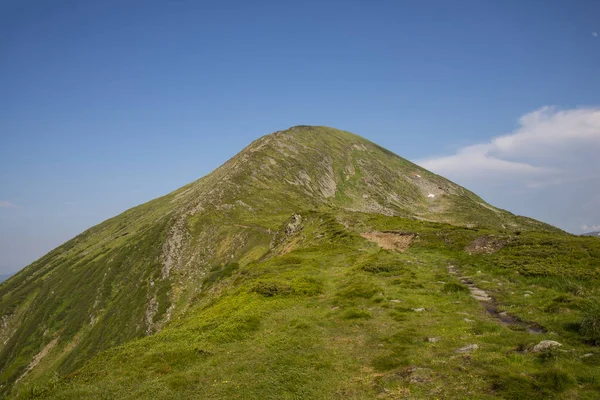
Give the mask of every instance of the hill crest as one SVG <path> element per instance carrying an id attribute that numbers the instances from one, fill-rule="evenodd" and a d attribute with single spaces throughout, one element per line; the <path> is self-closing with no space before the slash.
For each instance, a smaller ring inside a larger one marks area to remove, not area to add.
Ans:
<path id="1" fill-rule="evenodd" d="M 52 372 L 68 373 L 78 369 L 96 354 L 132 340 L 160 332 L 166 326 L 185 317 L 194 307 L 213 268 L 230 264 L 249 265 L 312 243 L 326 244 L 323 238 L 332 237 L 358 241 L 357 233 L 369 229 L 357 215 L 372 215 L 449 224 L 474 229 L 493 229 L 508 233 L 531 230 L 558 231 L 548 225 L 526 218 L 518 217 L 490 205 L 471 192 L 448 180 L 432 173 L 357 135 L 327 127 L 297 126 L 259 138 L 211 173 L 171 193 L 131 209 L 86 231 L 52 251 L 0 285 L 0 316 L 2 323 L 0 334 L 0 380 L 5 388 L 24 378 L 26 382 Z M 318 235 L 289 238 L 286 231 L 292 215 L 314 215 L 314 221 L 327 220 L 330 227 Z"/>

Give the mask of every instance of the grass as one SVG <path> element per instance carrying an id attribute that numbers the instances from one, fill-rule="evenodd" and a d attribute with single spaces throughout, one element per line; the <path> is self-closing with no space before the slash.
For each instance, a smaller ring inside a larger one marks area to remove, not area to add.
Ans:
<path id="1" fill-rule="evenodd" d="M 262 139 L 207 176 L 168 195 L 135 208 L 84 232 L 0 285 L 0 317 L 7 328 L 0 333 L 0 396 L 20 398 L 264 398 L 391 398 L 595 398 L 600 390 L 600 357 L 598 351 L 598 317 L 600 240 L 571 236 L 538 222 L 487 207 L 479 197 L 350 133 L 319 127 L 302 127 Z M 494 298 L 498 306 L 524 323 L 507 327 L 486 312 L 447 268 L 451 265 Z M 376 229 L 414 233 L 415 240 L 405 253 L 382 250 L 359 235 Z M 474 240 L 489 237 L 504 245 L 493 254 L 469 254 L 465 250 Z M 536 355 L 527 350 L 543 339 L 561 341 L 563 350 Z M 33 358 L 56 338 L 56 346 L 16 384 Z M 292 213 L 302 214 L 303 223 L 294 234 L 285 233 Z M 446 191 L 433 206 L 423 195 L 429 186 Z M 477 343 L 477 351 L 457 354 L 456 349 Z M 543 327 L 543 334 L 528 333 L 526 324 Z M 172 256 L 168 273 L 164 272 L 166 254 Z M 405 218 L 416 215 L 429 221 Z"/>
<path id="2" fill-rule="evenodd" d="M 587 299 L 582 307 L 583 315 L 583 319 L 581 323 L 580 331 L 583 336 L 595 344 L 600 344 L 600 304 L 597 297 L 593 299 Z"/>
<path id="3" fill-rule="evenodd" d="M 600 387 L 600 358 L 583 333 L 560 328 L 565 321 L 582 322 L 590 312 L 584 305 L 565 314 L 543 311 L 542 304 L 568 305 L 596 292 L 592 280 L 569 281 L 560 274 L 554 277 L 507 274 L 506 268 L 493 268 L 493 260 L 502 256 L 502 249 L 497 254 L 469 256 L 457 244 L 479 234 L 460 228 L 443 229 L 432 235 L 422 230 L 420 238 L 406 253 L 383 251 L 368 242 L 336 235 L 337 223 L 316 213 L 307 218 L 303 234 L 307 244 L 320 235 L 333 235 L 339 239 L 319 245 L 301 246 L 284 255 L 275 255 L 247 265 L 216 267 L 206 279 L 211 283 L 189 312 L 156 335 L 135 340 L 100 354 L 71 376 L 34 387 L 22 386 L 17 398 L 173 398 L 331 398 L 538 398 L 567 397 L 594 398 Z M 445 268 L 451 263 L 481 287 L 485 287 L 500 300 L 500 305 L 523 319 L 543 325 L 548 332 L 540 335 L 511 329 L 487 314 Z M 567 352 L 536 354 L 524 351 L 543 339 L 559 340 Z M 457 348 L 476 343 L 480 349 L 468 354 L 456 353 Z M 364 265 L 390 265 L 394 267 L 372 271 Z M 524 298 L 521 293 L 531 288 L 534 295 Z M 536 314 L 526 313 L 534 307 Z M 431 336 L 440 339 L 430 343 Z"/>

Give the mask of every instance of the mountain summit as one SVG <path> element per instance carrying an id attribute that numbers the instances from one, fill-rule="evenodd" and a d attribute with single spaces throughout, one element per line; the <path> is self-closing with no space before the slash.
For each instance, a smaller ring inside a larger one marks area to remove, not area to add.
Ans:
<path id="1" fill-rule="evenodd" d="M 208 175 L 169 194 L 129 210 L 86 231 L 52 251 L 0 285 L 0 389 L 6 395 L 26 397 L 89 398 L 184 398 L 364 398 L 402 390 L 404 378 L 428 381 L 452 372 L 435 372 L 435 367 L 414 367 L 425 350 L 412 353 L 411 346 L 420 346 L 427 329 L 440 336 L 445 323 L 452 334 L 440 348 L 453 356 L 452 341 L 471 337 L 456 312 L 476 313 L 483 322 L 486 315 L 446 265 L 458 264 L 466 271 L 473 268 L 519 272 L 519 276 L 535 276 L 539 273 L 591 277 L 587 258 L 582 257 L 566 271 L 557 266 L 562 259 L 553 252 L 562 246 L 591 255 L 597 243 L 565 244 L 568 235 L 548 225 L 493 207 L 465 188 L 424 169 L 359 136 L 329 127 L 298 126 L 261 137 Z M 488 321 L 475 330 L 483 335 L 504 329 Z M 468 396 L 460 387 L 437 388 L 450 396 Z M 473 394 L 498 383 L 482 379 Z M 519 342 L 519 334 L 507 333 L 506 347 Z M 521 248 L 537 255 L 535 260 L 517 257 Z M 415 318 L 421 311 L 433 318 L 420 323 Z M 521 281 L 515 280 L 496 285 L 505 289 Z M 549 243 L 553 244 L 546 253 L 536 253 Z M 435 393 L 422 391 L 424 398 Z"/>

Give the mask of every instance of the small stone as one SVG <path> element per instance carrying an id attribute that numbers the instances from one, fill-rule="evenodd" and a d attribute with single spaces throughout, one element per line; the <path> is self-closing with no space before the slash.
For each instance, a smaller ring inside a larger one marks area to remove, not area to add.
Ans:
<path id="1" fill-rule="evenodd" d="M 436 343 L 440 341 L 442 339 L 439 337 L 430 337 L 426 340 L 428 340 L 428 342 L 432 343 Z"/>
<path id="2" fill-rule="evenodd" d="M 397 303 L 401 303 L 402 301 L 403 300 L 393 299 L 391 300 L 390 301 L 390 302 Z"/>
<path id="3" fill-rule="evenodd" d="M 524 294 L 524 297 L 528 297 L 532 296 L 528 293 Z"/>
<path id="4" fill-rule="evenodd" d="M 593 353 L 587 353 L 583 355 L 579 358 L 585 358 L 592 357 L 593 355 Z"/>
<path id="5" fill-rule="evenodd" d="M 483 272 L 479 270 L 475 273 L 480 274 Z"/>
<path id="6" fill-rule="evenodd" d="M 417 312 L 423 312 L 427 310 L 424 308 L 413 308 L 412 311 Z"/>
<path id="7" fill-rule="evenodd" d="M 457 353 L 464 353 L 471 352 L 478 349 L 480 347 L 476 344 L 471 344 L 466 346 L 465 346 L 456 350 Z"/>
<path id="8" fill-rule="evenodd" d="M 532 352 L 540 352 L 553 348 L 562 346 L 562 344 L 558 342 L 551 340 L 543 340 L 533 347 Z"/>
<path id="9" fill-rule="evenodd" d="M 411 368 L 407 371 L 410 375 L 410 382 L 412 383 L 416 383 L 418 384 L 427 382 L 431 380 L 432 373 L 430 369 L 426 368 L 412 367 L 414 368 Z"/>
<path id="10" fill-rule="evenodd" d="M 472 323 L 476 321 L 466 318 L 465 318 L 462 320 L 468 323 Z"/>

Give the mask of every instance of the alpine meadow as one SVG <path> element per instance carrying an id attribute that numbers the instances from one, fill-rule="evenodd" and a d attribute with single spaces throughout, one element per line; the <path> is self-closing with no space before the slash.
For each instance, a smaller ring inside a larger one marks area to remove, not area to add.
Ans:
<path id="1" fill-rule="evenodd" d="M 355 134 L 323 126 L 297 126 L 261 137 L 210 174 L 171 193 L 131 209 L 76 236 L 0 284 L 0 397 L 14 399 L 558 399 L 599 399 L 600 387 L 600 239 L 572 235 L 552 226 L 496 208 L 467 189 L 426 170 Z"/>

